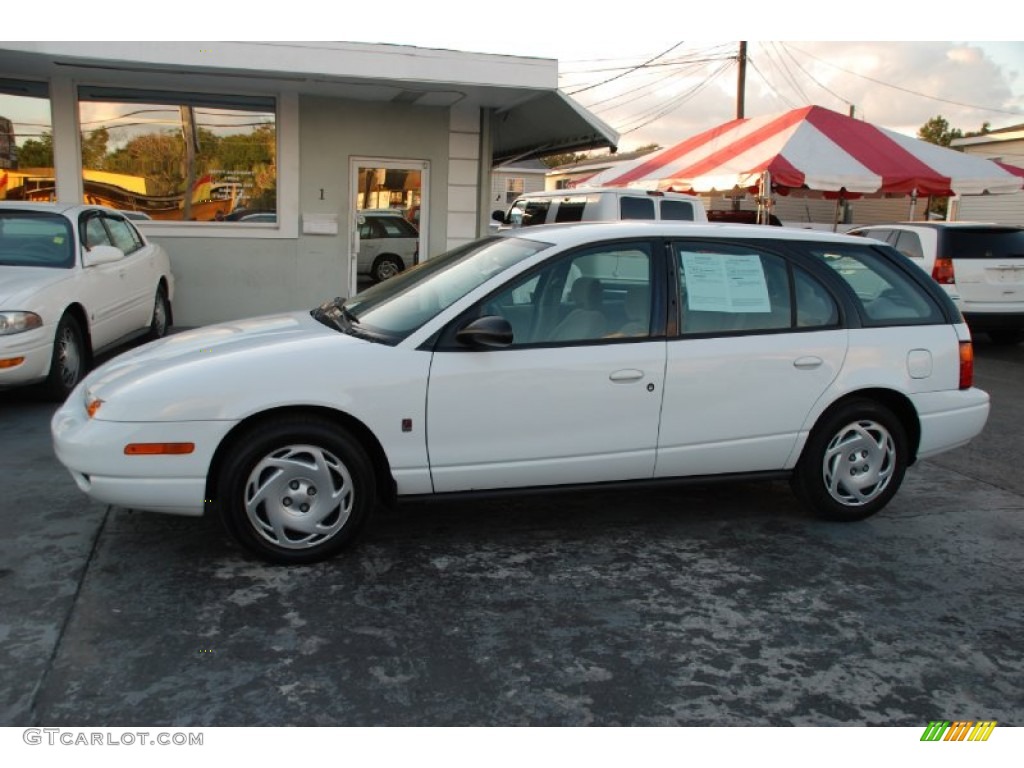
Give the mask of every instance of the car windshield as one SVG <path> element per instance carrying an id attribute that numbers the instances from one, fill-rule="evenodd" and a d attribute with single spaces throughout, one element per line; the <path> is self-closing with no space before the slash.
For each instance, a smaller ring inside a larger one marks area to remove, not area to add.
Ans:
<path id="1" fill-rule="evenodd" d="M 0 211 L 0 266 L 15 266 L 61 268 L 71 268 L 74 262 L 73 235 L 70 222 L 62 216 L 44 212 Z"/>
<path id="2" fill-rule="evenodd" d="M 314 316 L 329 320 L 346 332 L 395 345 L 446 308 L 498 274 L 540 251 L 550 247 L 549 243 L 510 237 L 493 236 L 469 243 L 427 261 L 378 284 L 342 302 L 336 299 L 314 310 Z"/>

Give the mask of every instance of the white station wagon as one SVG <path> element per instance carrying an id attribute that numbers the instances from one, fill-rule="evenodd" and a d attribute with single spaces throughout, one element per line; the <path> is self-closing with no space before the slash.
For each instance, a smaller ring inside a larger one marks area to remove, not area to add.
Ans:
<path id="1" fill-rule="evenodd" d="M 243 547 L 273 562 L 300 563 L 325 558 L 351 542 L 377 503 L 410 497 L 608 484 L 674 482 L 681 478 L 790 477 L 797 498 L 817 514 L 834 521 L 863 519 L 888 504 L 912 462 L 964 444 L 982 431 L 990 408 L 988 395 L 974 387 L 970 333 L 951 300 L 927 275 L 890 247 L 864 238 L 738 225 L 621 222 L 541 226 L 478 240 L 411 269 L 349 299 L 329 301 L 314 310 L 242 320 L 182 333 L 125 354 L 90 374 L 52 419 L 56 453 L 84 492 L 106 504 L 189 515 L 216 514 Z"/>

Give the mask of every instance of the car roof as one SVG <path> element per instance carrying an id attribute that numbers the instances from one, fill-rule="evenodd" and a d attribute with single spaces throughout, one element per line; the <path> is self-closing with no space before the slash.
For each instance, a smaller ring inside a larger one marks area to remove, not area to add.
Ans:
<path id="1" fill-rule="evenodd" d="M 581 186 L 567 189 L 528 192 L 517 195 L 516 199 L 539 199 L 581 196 L 591 194 L 603 194 L 619 196 L 629 195 L 634 196 L 645 196 L 675 199 L 685 199 L 700 204 L 700 197 L 683 193 L 667 192 L 634 188 Z"/>
<path id="2" fill-rule="evenodd" d="M 836 243 L 863 243 L 863 238 L 829 232 L 784 227 L 729 223 L 702 223 L 679 221 L 650 221 L 627 220 L 623 221 L 536 225 L 499 231 L 499 236 L 524 238 L 564 246 L 583 244 L 596 240 L 653 237 L 679 237 L 698 238 L 705 237 L 717 240 L 724 238 L 778 240 Z"/>
<path id="3" fill-rule="evenodd" d="M 115 213 L 121 213 L 115 209 L 105 206 L 77 203 L 47 202 L 25 201 L 0 201 L 0 210 L 23 210 L 42 211 L 63 214 L 76 210 L 100 210 Z"/>
<path id="4" fill-rule="evenodd" d="M 885 223 L 866 225 L 859 225 L 856 230 L 900 227 L 901 228 L 911 228 L 909 227 L 932 229 L 952 229 L 1003 228 L 1018 229 L 1021 225 L 1002 224 L 991 222 L 951 221 L 935 222 L 913 221 Z"/>

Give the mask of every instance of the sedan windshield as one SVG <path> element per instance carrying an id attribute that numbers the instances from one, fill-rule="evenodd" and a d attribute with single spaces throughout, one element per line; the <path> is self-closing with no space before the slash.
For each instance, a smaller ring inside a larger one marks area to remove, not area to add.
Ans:
<path id="1" fill-rule="evenodd" d="M 405 271 L 348 299 L 340 308 L 352 332 L 363 333 L 390 343 L 397 343 L 449 306 L 495 276 L 547 247 L 548 243 L 510 237 L 496 236 L 475 241 L 433 258 L 410 270 Z"/>
<path id="2" fill-rule="evenodd" d="M 74 264 L 73 236 L 70 224 L 63 216 L 47 213 L 16 211 L 0 211 L 0 265 L 11 266 L 70 268 Z"/>

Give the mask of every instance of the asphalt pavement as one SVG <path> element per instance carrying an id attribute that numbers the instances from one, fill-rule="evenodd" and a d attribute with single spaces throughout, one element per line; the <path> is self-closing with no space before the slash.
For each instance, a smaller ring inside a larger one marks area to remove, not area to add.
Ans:
<path id="1" fill-rule="evenodd" d="M 995 719 L 1002 725 L 1024 724 L 1024 483 L 1021 433 L 1024 428 L 1024 345 L 1003 349 L 978 340 L 977 382 L 994 396 L 990 424 L 974 444 L 913 467 L 894 503 L 870 520 L 839 526 L 803 515 L 785 483 L 747 483 L 638 492 L 594 492 L 494 501 L 404 504 L 373 519 L 357 547 L 331 562 L 296 568 L 271 567 L 248 558 L 226 540 L 215 522 L 109 509 L 82 496 L 52 454 L 48 426 L 54 407 L 22 391 L 0 392 L 0 689 L 0 726 L 100 725 L 924 725 L 931 719 Z"/>

